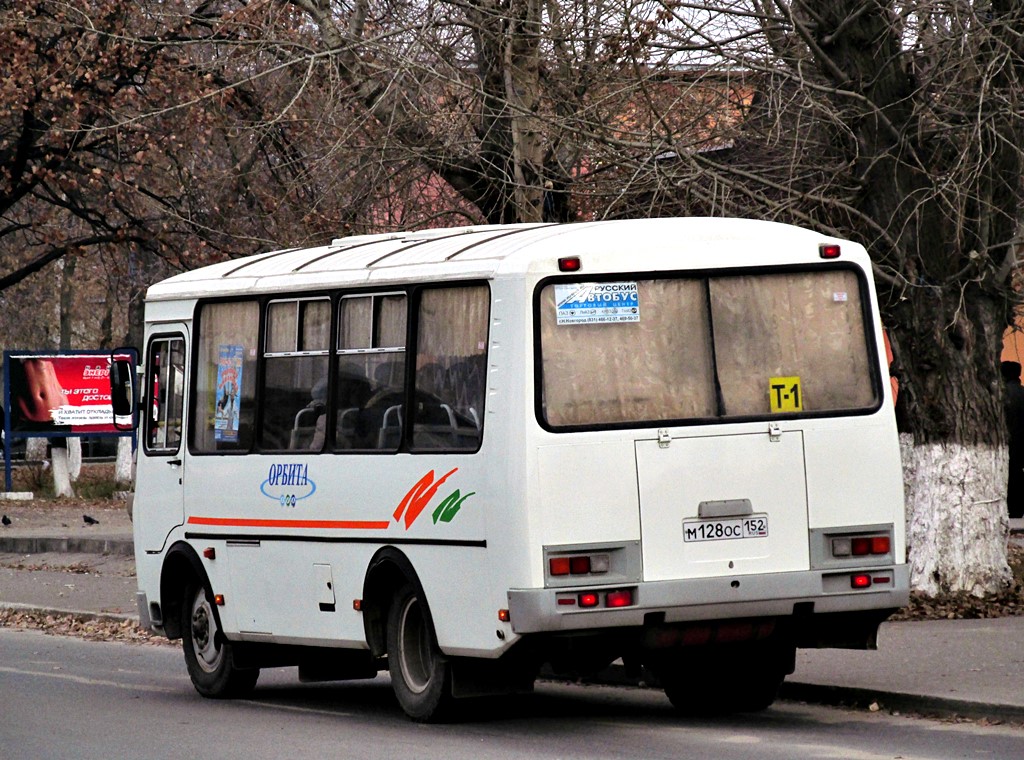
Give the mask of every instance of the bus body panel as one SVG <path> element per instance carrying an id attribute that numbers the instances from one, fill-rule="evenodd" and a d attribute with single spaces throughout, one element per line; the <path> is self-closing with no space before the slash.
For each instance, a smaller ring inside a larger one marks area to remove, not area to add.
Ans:
<path id="1" fill-rule="evenodd" d="M 537 510 L 538 536 L 542 544 L 564 544 L 609 541 L 638 541 L 641 537 L 636 467 L 632 443 L 628 439 L 595 441 L 582 436 L 580 441 L 537 446 L 538 506 Z"/>
<path id="2" fill-rule="evenodd" d="M 637 473 L 640 485 L 644 581 L 808 570 L 807 517 L 803 441 L 800 431 L 789 431 L 772 436 L 766 428 L 762 433 L 672 438 L 636 442 Z"/>
<path id="3" fill-rule="evenodd" d="M 813 529 L 831 527 L 840 524 L 892 524 L 895 534 L 893 545 L 898 551 L 894 558 L 899 563 L 905 562 L 905 523 L 900 512 L 894 513 L 893 504 L 901 504 L 903 497 L 903 480 L 898 441 L 890 406 L 859 425 L 842 425 L 840 421 L 823 421 L 804 433 L 807 456 L 807 480 L 809 511 L 809 527 Z"/>

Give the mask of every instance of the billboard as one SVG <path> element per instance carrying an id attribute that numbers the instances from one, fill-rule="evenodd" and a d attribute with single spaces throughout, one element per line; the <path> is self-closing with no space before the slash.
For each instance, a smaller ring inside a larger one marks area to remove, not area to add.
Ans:
<path id="1" fill-rule="evenodd" d="M 109 376 L 112 355 L 108 352 L 62 352 L 56 353 L 7 351 L 3 354 L 6 395 L 7 427 L 13 437 L 125 434 L 114 425 Z M 134 363 L 135 357 L 124 351 L 118 351 L 116 357 Z"/>

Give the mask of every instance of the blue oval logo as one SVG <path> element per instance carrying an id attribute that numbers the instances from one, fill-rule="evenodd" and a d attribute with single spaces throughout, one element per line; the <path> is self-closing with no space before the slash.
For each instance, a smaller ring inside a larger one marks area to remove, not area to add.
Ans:
<path id="1" fill-rule="evenodd" d="M 270 465 L 267 477 L 260 485 L 260 491 L 266 497 L 279 502 L 283 506 L 295 506 L 297 502 L 308 498 L 316 492 L 316 483 L 309 477 L 307 464 L 299 463 L 276 463 Z"/>

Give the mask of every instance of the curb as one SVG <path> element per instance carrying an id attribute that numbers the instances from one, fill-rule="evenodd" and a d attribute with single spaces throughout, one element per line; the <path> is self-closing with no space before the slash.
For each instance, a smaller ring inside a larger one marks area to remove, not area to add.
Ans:
<path id="1" fill-rule="evenodd" d="M 137 615 L 95 612 L 44 607 L 29 604 L 0 602 L 0 609 L 32 613 L 49 616 L 67 616 L 82 621 L 92 621 L 122 623 L 127 621 L 139 625 L 139 620 Z"/>
<path id="2" fill-rule="evenodd" d="M 866 710 L 877 709 L 947 719 L 965 718 L 975 720 L 986 719 L 1024 725 L 1024 706 L 1018 706 L 876 690 L 854 687 L 815 684 L 787 680 L 781 685 L 777 696 L 777 700 Z M 607 686 L 660 690 L 659 686 L 648 682 L 642 677 L 630 676 L 622 665 L 612 665 L 594 676 L 587 678 L 558 677 L 543 670 L 540 677 L 544 680 Z"/>
<path id="3" fill-rule="evenodd" d="M 923 695 L 917 695 L 858 688 L 785 681 L 779 691 L 779 699 L 833 706 L 855 707 L 861 709 L 871 709 L 873 705 L 884 710 L 919 714 L 927 717 L 985 719 L 1020 724 L 1024 723 L 1024 706 L 1016 706 Z"/>
<path id="4" fill-rule="evenodd" d="M 133 540 L 93 537 L 65 537 L 61 538 L 47 537 L 11 537 L 0 537 L 0 553 L 36 554 L 46 553 L 99 554 L 126 556 L 134 556 Z"/>

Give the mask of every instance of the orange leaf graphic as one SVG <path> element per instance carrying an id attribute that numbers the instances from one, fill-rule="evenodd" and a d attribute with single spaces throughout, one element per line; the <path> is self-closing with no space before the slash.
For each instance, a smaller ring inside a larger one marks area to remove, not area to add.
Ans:
<path id="1" fill-rule="evenodd" d="M 404 514 L 404 521 L 407 530 L 422 512 L 440 487 L 459 468 L 454 468 L 435 482 L 434 479 L 435 471 L 431 470 L 425 475 L 409 490 L 400 503 L 393 516 L 396 521 L 400 520 Z"/>

